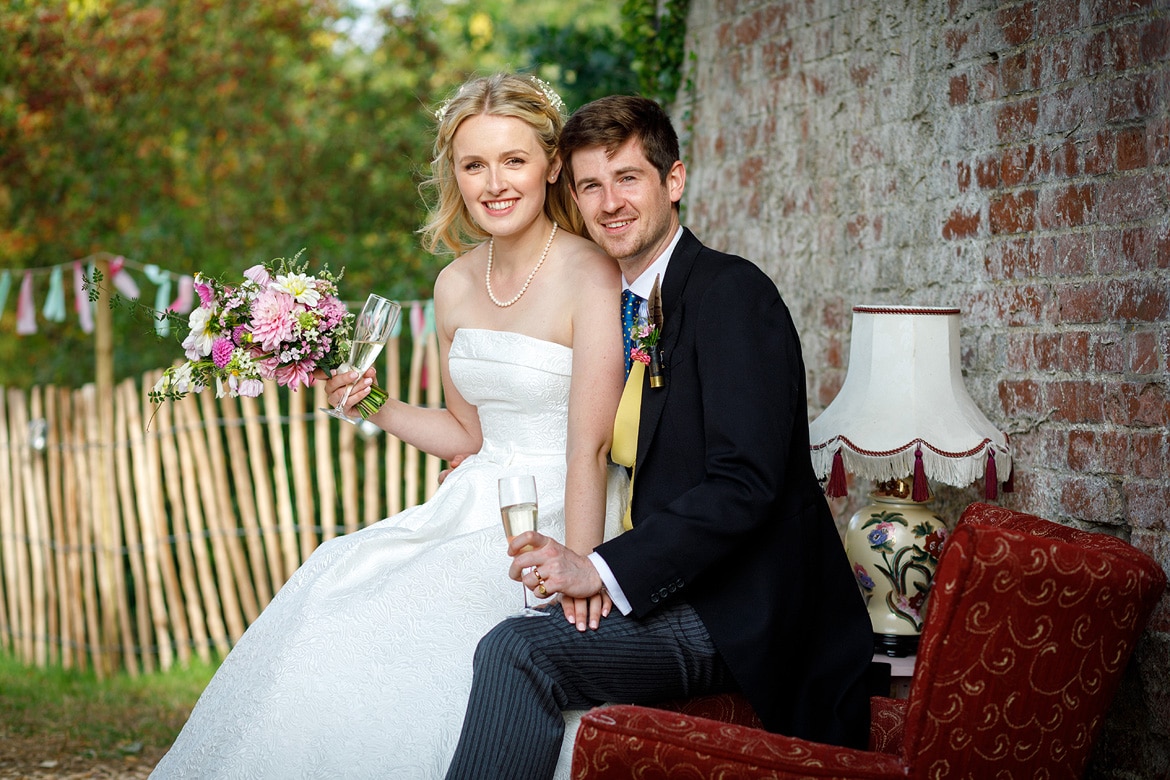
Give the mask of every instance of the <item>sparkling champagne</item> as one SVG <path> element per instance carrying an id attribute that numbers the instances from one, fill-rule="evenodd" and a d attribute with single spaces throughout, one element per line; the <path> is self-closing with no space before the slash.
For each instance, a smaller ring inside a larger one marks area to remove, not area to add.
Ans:
<path id="1" fill-rule="evenodd" d="M 399 304 L 372 293 L 367 299 L 360 313 L 355 320 L 348 361 L 339 367 L 344 370 L 355 370 L 362 374 L 370 368 L 388 340 L 398 320 L 401 309 Z M 346 387 L 344 394 L 334 407 L 323 409 L 328 415 L 355 425 L 374 410 L 363 409 L 360 417 L 350 418 L 346 412 L 345 408 L 351 393 L 355 388 L 356 382 Z"/>
<path id="2" fill-rule="evenodd" d="M 354 341 L 351 346 L 349 365 L 351 369 L 363 373 L 372 365 L 384 347 L 384 341 Z"/>
<path id="3" fill-rule="evenodd" d="M 515 536 L 526 531 L 535 531 L 537 527 L 537 504 L 533 502 L 527 502 L 501 507 L 501 514 L 505 532 L 509 540 Z"/>

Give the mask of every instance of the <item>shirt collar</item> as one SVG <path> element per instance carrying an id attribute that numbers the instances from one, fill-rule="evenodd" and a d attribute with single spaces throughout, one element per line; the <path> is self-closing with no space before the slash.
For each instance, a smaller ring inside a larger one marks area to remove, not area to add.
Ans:
<path id="1" fill-rule="evenodd" d="M 646 269 L 640 276 L 631 283 L 626 282 L 623 275 L 623 289 L 629 289 L 643 299 L 648 299 L 656 277 L 661 277 L 660 286 L 664 284 L 669 261 L 683 233 L 683 228 L 680 226 L 670 243 L 665 249 Z"/>

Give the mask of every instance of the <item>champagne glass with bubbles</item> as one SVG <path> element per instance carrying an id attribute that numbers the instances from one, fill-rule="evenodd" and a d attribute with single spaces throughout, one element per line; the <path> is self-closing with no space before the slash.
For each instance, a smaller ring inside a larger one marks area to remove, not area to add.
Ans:
<path id="1" fill-rule="evenodd" d="M 538 512 L 535 479 L 531 474 L 522 476 L 508 476 L 499 479 L 498 484 L 500 509 L 505 533 L 509 541 L 515 536 L 526 531 L 537 531 L 537 520 Z M 517 617 L 547 616 L 548 612 L 534 609 L 529 606 L 527 597 L 528 589 L 521 582 L 523 593 L 523 609 L 508 616 Z"/>
<path id="2" fill-rule="evenodd" d="M 347 387 L 343 396 L 335 408 L 323 409 L 328 414 L 338 419 L 357 424 L 361 419 L 350 418 L 345 412 L 344 408 L 356 383 L 373 364 L 388 340 L 400 316 L 401 308 L 398 303 L 374 294 L 370 294 L 356 320 L 353 329 L 350 353 L 347 360 L 339 369 L 344 370 L 355 370 L 359 372 L 359 379 Z"/>

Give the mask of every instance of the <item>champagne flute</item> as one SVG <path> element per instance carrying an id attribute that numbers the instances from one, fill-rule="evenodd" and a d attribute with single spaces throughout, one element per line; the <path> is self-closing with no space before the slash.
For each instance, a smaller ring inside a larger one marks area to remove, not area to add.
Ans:
<path id="1" fill-rule="evenodd" d="M 356 425 L 360 420 L 348 416 L 343 410 L 356 383 L 373 364 L 385 345 L 396 324 L 401 312 L 400 304 L 375 294 L 370 294 L 365 303 L 354 324 L 349 357 L 339 369 L 359 371 L 359 379 L 347 387 L 343 396 L 335 408 L 322 408 L 326 413 L 336 418 Z"/>
<path id="2" fill-rule="evenodd" d="M 526 531 L 536 531 L 538 512 L 535 479 L 531 475 L 500 477 L 498 484 L 500 509 L 505 533 L 509 541 L 515 536 Z M 508 617 L 523 617 L 548 616 L 548 612 L 534 609 L 529 606 L 527 598 L 528 588 L 521 582 L 523 594 L 523 609 Z"/>

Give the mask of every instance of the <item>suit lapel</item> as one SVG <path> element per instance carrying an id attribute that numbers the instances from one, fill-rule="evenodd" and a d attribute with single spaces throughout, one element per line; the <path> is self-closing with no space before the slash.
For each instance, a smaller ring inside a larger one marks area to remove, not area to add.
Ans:
<path id="1" fill-rule="evenodd" d="M 684 317 L 684 294 L 695 260 L 703 245 L 686 228 L 671 258 L 662 289 L 664 323 L 660 342 L 664 356 L 665 384 L 662 388 L 651 388 L 648 381 L 643 382 L 640 420 L 638 434 L 637 463 L 644 464 L 668 396 L 671 391 L 671 368 L 673 352 L 677 345 Z"/>

